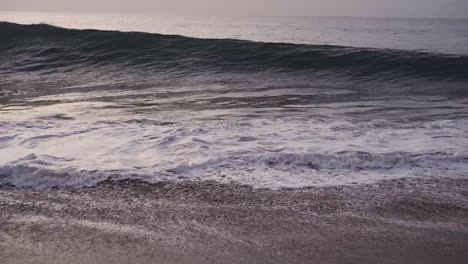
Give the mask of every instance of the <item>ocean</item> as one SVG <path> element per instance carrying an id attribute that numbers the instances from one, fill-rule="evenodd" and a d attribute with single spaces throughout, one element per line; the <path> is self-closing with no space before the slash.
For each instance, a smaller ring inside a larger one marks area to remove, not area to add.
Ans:
<path id="1" fill-rule="evenodd" d="M 25 13 L 1 12 L 0 18 L 0 64 L 0 183 L 20 187 L 52 188 L 93 186 L 105 180 L 137 179 L 148 182 L 211 181 L 226 183 L 234 182 L 258 188 L 272 189 L 371 184 L 384 180 L 406 178 L 467 178 L 468 169 L 468 20 L 440 19 L 318 17 L 185 17 L 152 15 Z"/>

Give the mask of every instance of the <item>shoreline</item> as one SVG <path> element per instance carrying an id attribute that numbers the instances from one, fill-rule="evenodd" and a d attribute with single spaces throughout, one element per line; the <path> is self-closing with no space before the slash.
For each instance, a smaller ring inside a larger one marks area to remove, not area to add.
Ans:
<path id="1" fill-rule="evenodd" d="M 368 185 L 324 187 L 284 190 L 253 189 L 247 186 L 235 184 L 220 184 L 212 182 L 149 183 L 133 180 L 103 182 L 94 187 L 77 189 L 40 190 L 0 186 L 0 254 L 5 263 L 378 263 L 465 263 L 468 258 L 468 180 L 444 178 L 434 179 L 406 178 Z"/>

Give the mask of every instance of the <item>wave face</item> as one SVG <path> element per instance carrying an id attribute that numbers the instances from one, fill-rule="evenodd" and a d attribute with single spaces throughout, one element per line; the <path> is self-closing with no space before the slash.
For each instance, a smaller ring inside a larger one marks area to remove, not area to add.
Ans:
<path id="1" fill-rule="evenodd" d="M 9 70 L 32 72 L 68 72 L 82 68 L 115 71 L 133 69 L 161 72 L 174 72 L 182 74 L 189 74 L 199 72 L 223 72 L 227 71 L 244 72 L 260 71 L 289 72 L 319 75 L 331 73 L 357 79 L 376 78 L 393 79 L 398 77 L 425 78 L 458 81 L 468 81 L 468 57 L 398 50 L 361 48 L 330 46 L 269 43 L 224 39 L 220 40 L 210 39 L 198 39 L 179 36 L 172 36 L 146 33 L 64 29 L 44 24 L 34 25 L 19 25 L 4 22 L 0 24 L 2 63 L 2 71 Z"/>
<path id="2" fill-rule="evenodd" d="M 0 184 L 33 187 L 90 186 L 108 178 L 137 178 L 149 181 L 212 180 L 223 182 L 236 181 L 256 187 L 271 188 L 370 183 L 385 179 L 405 177 L 466 177 L 468 170 L 468 57 L 413 51 L 332 46 L 257 42 L 226 39 L 203 39 L 147 33 L 65 29 L 48 25 L 23 25 L 1 22 L 0 30 Z"/>

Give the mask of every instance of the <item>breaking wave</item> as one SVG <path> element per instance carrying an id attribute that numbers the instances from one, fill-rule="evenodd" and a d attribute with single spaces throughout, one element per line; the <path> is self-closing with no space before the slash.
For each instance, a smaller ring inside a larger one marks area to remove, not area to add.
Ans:
<path id="1" fill-rule="evenodd" d="M 50 161 L 60 159 L 46 155 L 38 156 L 31 154 L 19 160 L 0 167 L 0 183 L 20 187 L 48 188 L 61 187 L 73 187 L 77 188 L 94 186 L 100 182 L 107 180 L 139 179 L 148 182 L 194 180 L 200 180 L 196 177 L 202 176 L 207 179 L 212 178 L 222 182 L 223 178 L 227 181 L 234 181 L 251 184 L 256 187 L 271 187 L 276 184 L 282 187 L 291 185 L 291 183 L 279 182 L 274 181 L 275 176 L 287 172 L 298 179 L 292 181 L 301 186 L 300 178 L 305 176 L 310 183 L 312 177 L 320 176 L 321 180 L 325 180 L 328 184 L 338 182 L 342 185 L 363 181 L 361 174 L 367 175 L 374 172 L 381 176 L 367 179 L 373 182 L 386 178 L 399 178 L 402 170 L 415 175 L 423 175 L 425 170 L 447 174 L 447 170 L 456 166 L 468 167 L 468 157 L 464 154 L 442 152 L 421 154 L 407 153 L 395 153 L 375 154 L 363 152 L 344 152 L 332 155 L 305 153 L 277 153 L 254 156 L 236 156 L 211 159 L 198 163 L 183 163 L 170 168 L 164 166 L 151 168 L 151 173 L 146 170 L 85 170 L 71 167 L 49 168 Z M 340 178 L 334 182 L 333 178 Z M 347 175 L 344 179 L 341 175 Z M 380 173 L 384 171 L 384 176 Z"/>
<path id="2" fill-rule="evenodd" d="M 185 74 L 196 74 L 202 72 L 293 72 L 302 74 L 337 75 L 361 79 L 380 77 L 389 79 L 400 78 L 423 78 L 468 81 L 468 57 L 412 51 L 334 46 L 254 42 L 250 41 L 226 39 L 199 39 L 180 36 L 153 34 L 148 33 L 66 29 L 45 24 L 29 25 L 22 25 L 5 22 L 0 22 L 0 33 L 2 39 L 0 43 L 0 71 L 39 72 L 47 73 L 56 72 L 69 72 L 83 68 L 90 70 L 116 71 L 143 70 L 147 72 L 165 72 Z"/>

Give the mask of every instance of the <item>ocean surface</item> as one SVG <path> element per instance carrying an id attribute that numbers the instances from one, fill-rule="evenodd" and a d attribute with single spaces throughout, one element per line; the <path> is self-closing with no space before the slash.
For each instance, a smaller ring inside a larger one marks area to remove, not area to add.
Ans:
<path id="1" fill-rule="evenodd" d="M 381 180 L 408 177 L 449 177 L 466 178 L 468 174 L 468 21 L 447 19 L 262 17 L 258 18 L 181 17 L 152 15 L 16 13 L 1 12 L 0 18 L 0 48 L 0 184 L 39 188 L 92 186 L 106 179 L 141 179 L 149 182 L 168 181 L 198 181 L 237 182 L 259 188 L 285 188 L 376 183 Z"/>

